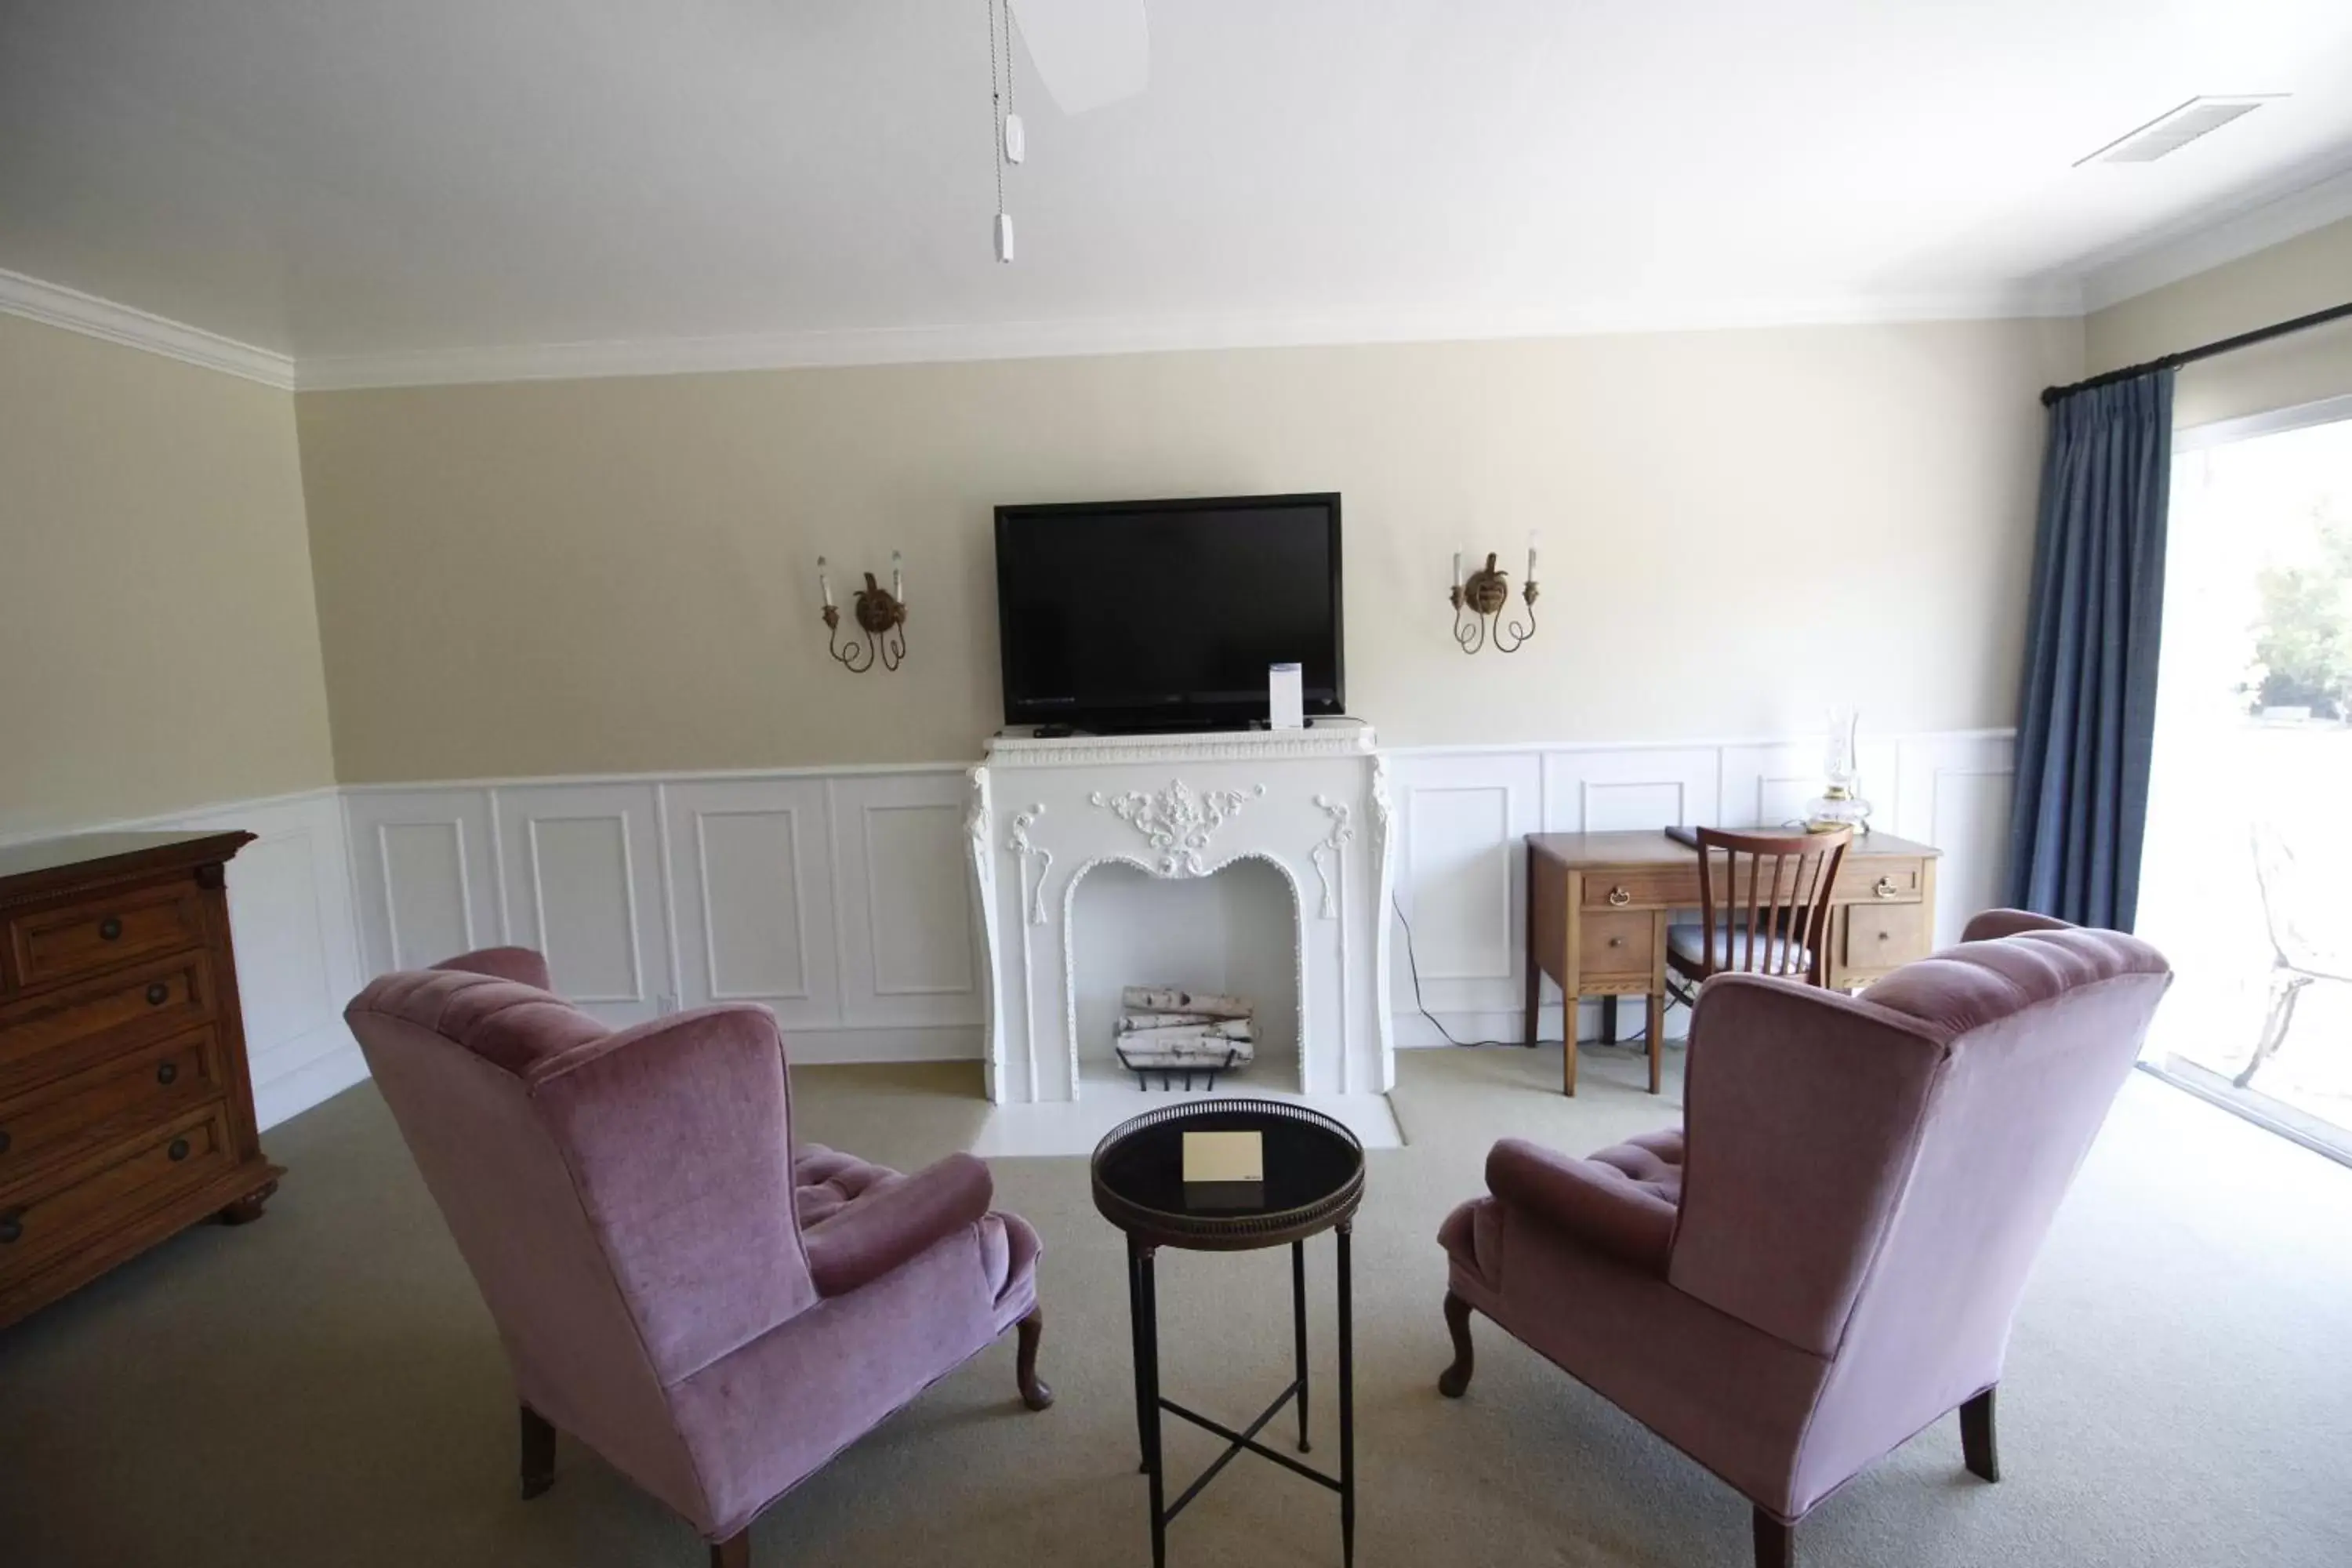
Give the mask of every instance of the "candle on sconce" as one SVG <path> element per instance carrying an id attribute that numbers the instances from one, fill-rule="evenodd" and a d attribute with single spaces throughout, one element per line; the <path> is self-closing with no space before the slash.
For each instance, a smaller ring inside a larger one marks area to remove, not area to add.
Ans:
<path id="1" fill-rule="evenodd" d="M 1462 555 L 1457 550 L 1453 556 L 1453 584 L 1457 593 L 1461 589 L 1463 582 Z"/>
<path id="2" fill-rule="evenodd" d="M 1528 533 L 1528 552 L 1527 582 L 1531 584 L 1535 581 L 1537 573 L 1538 536 L 1534 530 Z"/>
<path id="3" fill-rule="evenodd" d="M 835 604 L 827 572 L 827 562 L 825 556 L 821 555 L 816 559 L 824 606 L 828 609 L 834 608 Z"/>
<path id="4" fill-rule="evenodd" d="M 893 577 L 892 596 L 903 604 L 905 595 L 903 586 L 902 558 L 899 552 L 894 551 L 891 557 Z"/>

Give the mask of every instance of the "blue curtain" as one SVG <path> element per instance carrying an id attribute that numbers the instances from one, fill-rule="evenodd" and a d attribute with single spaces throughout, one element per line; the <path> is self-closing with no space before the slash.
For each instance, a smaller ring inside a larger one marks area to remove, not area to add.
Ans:
<path id="1" fill-rule="evenodd" d="M 2011 902 L 2082 924 L 2129 930 L 2136 915 L 2152 749 L 2171 453 L 2173 371 L 2167 369 L 2064 395 L 2050 406 L 2019 722 L 2010 849 Z"/>

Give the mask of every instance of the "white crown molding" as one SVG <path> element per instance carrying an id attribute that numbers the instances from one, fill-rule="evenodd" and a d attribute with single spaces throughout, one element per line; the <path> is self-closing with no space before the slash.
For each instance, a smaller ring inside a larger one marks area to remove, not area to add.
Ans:
<path id="1" fill-rule="evenodd" d="M 289 357 L 82 292 L 0 268 L 0 311 L 235 375 L 281 390 L 292 390 L 296 384 L 295 364 Z"/>
<path id="2" fill-rule="evenodd" d="M 1601 304 L 1570 311 L 1392 311 L 1151 320 L 1102 319 L 562 343 L 376 354 L 305 356 L 297 365 L 297 387 L 306 391 L 764 370 L 1106 355 L 1140 353 L 1544 338 L 1622 333 L 2079 316 L 2080 290 L 2068 279 L 2021 286 L 1927 293 L 1736 300 Z"/>
<path id="3" fill-rule="evenodd" d="M 2100 310 L 2352 216 L 2352 168 L 2182 234 L 2176 233 L 2087 269 L 2082 278 L 2083 307 L 2089 311 Z"/>

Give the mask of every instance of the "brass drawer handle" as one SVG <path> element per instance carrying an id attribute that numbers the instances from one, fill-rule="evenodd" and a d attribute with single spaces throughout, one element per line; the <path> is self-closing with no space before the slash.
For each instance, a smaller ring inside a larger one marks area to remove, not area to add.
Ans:
<path id="1" fill-rule="evenodd" d="M 24 1211 L 20 1208 L 13 1208 L 0 1213 L 0 1245 L 14 1243 L 19 1239 L 23 1233 L 22 1218 Z"/>
<path id="2" fill-rule="evenodd" d="M 110 915 L 100 921 L 98 928 L 99 935 L 102 941 L 112 942 L 119 940 L 122 933 L 122 923 L 119 916 Z"/>
<path id="3" fill-rule="evenodd" d="M 187 1158 L 190 1152 L 190 1144 L 186 1139 L 180 1138 L 173 1141 L 167 1147 L 167 1157 L 175 1163 Z"/>
<path id="4" fill-rule="evenodd" d="M 178 1075 L 177 1063 L 167 1061 L 157 1066 L 156 1081 L 162 1086 L 169 1086 L 174 1083 Z"/>
<path id="5" fill-rule="evenodd" d="M 1631 902 L 1631 895 L 1628 889 L 1620 884 L 1611 889 L 1606 900 L 1610 906 L 1622 908 Z"/>
<path id="6" fill-rule="evenodd" d="M 1880 899 L 1889 899 L 1896 896 L 1901 889 L 1892 877 L 1883 876 L 1874 883 L 1873 890 L 1875 896 Z"/>
<path id="7" fill-rule="evenodd" d="M 151 984 L 145 990 L 145 998 L 150 1006 L 160 1006 L 168 1001 L 170 996 L 170 986 L 165 983 L 161 981 Z"/>

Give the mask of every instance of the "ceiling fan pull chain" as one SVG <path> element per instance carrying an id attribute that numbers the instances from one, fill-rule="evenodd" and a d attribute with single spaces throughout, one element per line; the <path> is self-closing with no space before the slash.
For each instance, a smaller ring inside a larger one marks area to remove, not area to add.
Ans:
<path id="1" fill-rule="evenodd" d="M 986 0 L 989 21 L 992 112 L 992 159 L 996 195 L 996 210 L 993 220 L 993 248 L 999 263 L 1010 263 L 1013 258 L 1013 234 L 1011 217 L 1003 208 L 1003 168 L 1008 156 L 1008 142 L 1017 139 L 1017 118 L 1010 116 L 1007 106 L 1011 94 L 1011 16 L 1007 0 Z M 1002 75 L 999 63 L 998 16 L 1000 4 L 1006 5 L 1003 20 L 1004 43 Z"/>

